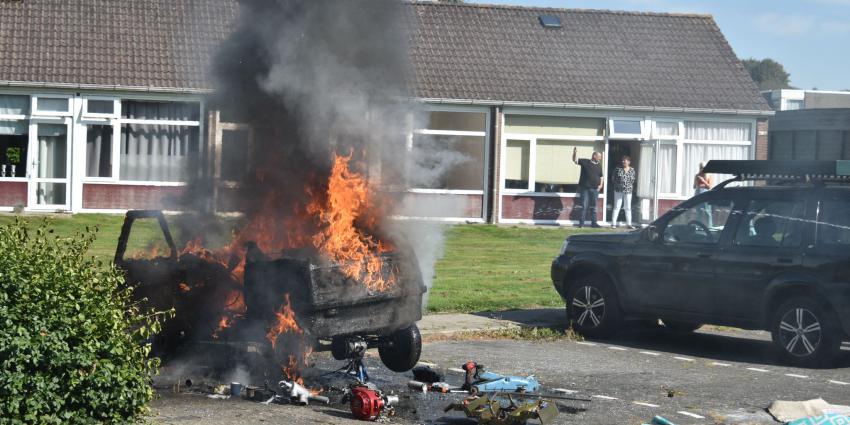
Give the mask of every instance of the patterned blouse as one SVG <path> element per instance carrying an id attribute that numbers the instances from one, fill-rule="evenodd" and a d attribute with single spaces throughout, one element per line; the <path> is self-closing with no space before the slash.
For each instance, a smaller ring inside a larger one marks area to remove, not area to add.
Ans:
<path id="1" fill-rule="evenodd" d="M 634 183 L 636 176 L 635 170 L 632 166 L 627 172 L 622 167 L 617 167 L 614 172 L 613 179 L 613 188 L 615 192 L 632 193 Z"/>

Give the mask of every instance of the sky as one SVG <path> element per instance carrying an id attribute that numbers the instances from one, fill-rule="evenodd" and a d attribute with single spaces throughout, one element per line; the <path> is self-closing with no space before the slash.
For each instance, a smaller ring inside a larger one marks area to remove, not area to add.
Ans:
<path id="1" fill-rule="evenodd" d="M 850 89 L 850 0 L 466 0 L 471 3 L 505 4 L 546 7 L 712 14 L 739 58 L 771 58 L 782 64 L 790 75 L 791 85 L 801 89 L 838 90 Z"/>

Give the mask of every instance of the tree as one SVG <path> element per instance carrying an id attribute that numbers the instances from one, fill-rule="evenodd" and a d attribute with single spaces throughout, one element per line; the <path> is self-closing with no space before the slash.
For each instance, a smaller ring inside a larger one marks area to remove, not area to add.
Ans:
<path id="1" fill-rule="evenodd" d="M 769 58 L 759 60 L 752 58 L 742 60 L 743 65 L 748 71 L 753 79 L 757 84 L 760 90 L 768 90 L 792 88 L 789 79 L 790 75 L 784 69 L 783 65 Z"/>

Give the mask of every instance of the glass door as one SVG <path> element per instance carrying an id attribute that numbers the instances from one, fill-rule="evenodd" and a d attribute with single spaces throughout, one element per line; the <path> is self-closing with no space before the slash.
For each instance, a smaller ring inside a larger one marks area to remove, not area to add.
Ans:
<path id="1" fill-rule="evenodd" d="M 33 123 L 30 140 L 30 151 L 34 153 L 30 164 L 29 199 L 29 209 L 56 210 L 68 210 L 70 206 L 69 179 L 70 160 L 69 149 L 69 136 L 68 125 L 64 123 Z"/>

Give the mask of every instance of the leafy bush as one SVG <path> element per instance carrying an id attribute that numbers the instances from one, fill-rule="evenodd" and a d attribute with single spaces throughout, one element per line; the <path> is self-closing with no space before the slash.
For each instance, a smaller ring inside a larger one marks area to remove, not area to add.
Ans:
<path id="1" fill-rule="evenodd" d="M 0 228 L 0 423 L 103 423 L 128 422 L 141 418 L 153 396 L 151 377 L 158 369 L 158 359 L 148 357 L 150 346 L 146 341 L 159 328 L 158 315 L 142 312 L 130 302 L 130 289 L 123 289 L 123 277 L 120 271 L 103 265 L 85 255 L 97 231 L 89 229 L 73 238 L 55 237 L 47 222 L 31 227 L 21 220 Z"/>

